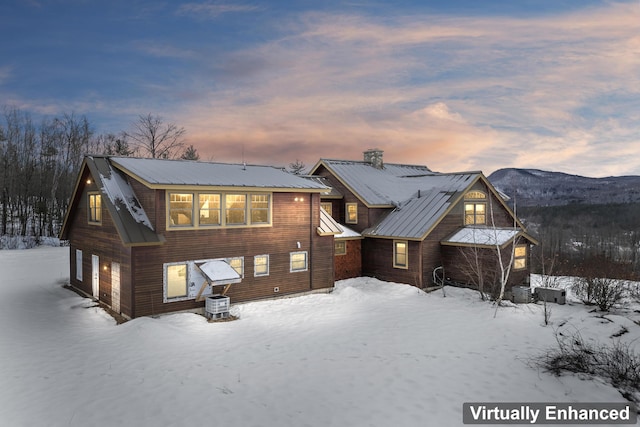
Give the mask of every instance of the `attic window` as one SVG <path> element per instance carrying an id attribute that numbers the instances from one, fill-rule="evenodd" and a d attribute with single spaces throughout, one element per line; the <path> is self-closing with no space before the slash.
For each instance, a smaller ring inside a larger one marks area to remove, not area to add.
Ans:
<path id="1" fill-rule="evenodd" d="M 466 193 L 464 197 L 465 201 L 464 206 L 464 225 L 471 225 L 486 224 L 486 195 L 483 191 L 473 190 Z"/>
<path id="2" fill-rule="evenodd" d="M 97 193 L 88 193 L 88 222 L 92 224 L 101 224 L 102 220 L 101 216 L 102 212 L 101 205 L 101 195 Z"/>

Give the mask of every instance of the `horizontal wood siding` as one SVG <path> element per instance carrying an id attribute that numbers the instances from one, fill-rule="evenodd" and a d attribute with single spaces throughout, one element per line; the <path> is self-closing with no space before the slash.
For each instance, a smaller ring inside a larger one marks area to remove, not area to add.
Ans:
<path id="1" fill-rule="evenodd" d="M 163 303 L 163 264 L 202 259 L 244 257 L 244 278 L 240 284 L 232 284 L 227 294 L 233 303 L 281 295 L 308 291 L 315 288 L 331 287 L 333 283 L 333 236 L 322 237 L 317 235 L 320 196 L 316 194 L 273 193 L 272 227 L 202 229 L 194 230 L 167 231 L 163 233 L 167 241 L 162 246 L 133 248 L 135 295 L 135 317 L 203 307 L 204 303 L 191 300 Z M 299 251 L 308 251 L 309 270 L 300 272 L 290 272 L 290 253 Z M 254 256 L 267 254 L 270 258 L 269 276 L 254 277 Z M 165 215 L 158 212 L 158 229 L 163 229 Z M 156 196 L 164 207 L 164 194 Z M 305 202 L 294 202 L 295 197 L 304 197 Z M 276 286 L 280 292 L 273 292 Z"/>
<path id="2" fill-rule="evenodd" d="M 421 265 L 422 263 L 420 254 L 421 250 L 421 242 L 413 241 L 408 241 L 408 269 L 396 268 L 393 265 L 393 240 L 389 239 L 379 239 L 367 238 L 362 241 L 362 271 L 363 275 L 373 277 L 387 281 L 403 283 L 421 287 Z"/>
<path id="3" fill-rule="evenodd" d="M 77 190 L 81 192 L 78 205 L 69 218 L 71 222 L 68 235 L 70 246 L 70 284 L 88 295 L 92 295 L 92 255 L 97 255 L 100 261 L 99 284 L 99 300 L 111 307 L 111 262 L 118 262 L 121 266 L 121 313 L 131 317 L 132 309 L 130 249 L 123 246 L 114 224 L 103 202 L 102 207 L 102 221 L 101 225 L 88 224 L 88 211 L 87 192 L 98 192 L 95 180 L 87 170 L 81 180 L 82 186 Z M 76 249 L 82 250 L 83 256 L 83 281 L 76 280 Z M 85 182 L 91 177 L 91 185 Z"/>
<path id="4" fill-rule="evenodd" d="M 362 242 L 361 238 L 356 240 L 345 240 L 346 246 L 346 255 L 335 255 L 335 279 L 340 280 L 362 276 Z"/>

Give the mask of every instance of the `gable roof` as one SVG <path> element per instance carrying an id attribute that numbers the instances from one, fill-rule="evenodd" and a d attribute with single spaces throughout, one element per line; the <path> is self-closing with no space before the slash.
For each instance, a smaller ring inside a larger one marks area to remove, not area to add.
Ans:
<path id="1" fill-rule="evenodd" d="M 114 167 L 133 177 L 152 189 L 162 189 L 180 186 L 192 186 L 266 189 L 273 190 L 292 190 L 308 192 L 323 192 L 331 189 L 319 182 L 306 179 L 271 166 L 265 166 L 209 162 L 122 157 L 110 157 L 109 160 Z"/>

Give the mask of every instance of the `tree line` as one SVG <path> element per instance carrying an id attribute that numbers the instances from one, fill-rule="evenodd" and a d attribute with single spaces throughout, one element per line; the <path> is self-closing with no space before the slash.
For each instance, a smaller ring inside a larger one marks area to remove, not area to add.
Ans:
<path id="1" fill-rule="evenodd" d="M 29 113 L 10 107 L 5 107 L 0 127 L 0 236 L 33 236 L 37 240 L 42 237 L 57 236 L 65 215 L 84 156 L 88 154 L 98 154 L 160 158 L 178 158 L 198 160 L 199 156 L 193 145 L 185 147 L 184 141 L 185 129 L 174 124 L 164 122 L 161 117 L 150 115 L 140 115 L 132 126 L 132 130 L 118 133 L 96 134 L 87 118 L 83 115 L 68 114 L 35 122 Z"/>

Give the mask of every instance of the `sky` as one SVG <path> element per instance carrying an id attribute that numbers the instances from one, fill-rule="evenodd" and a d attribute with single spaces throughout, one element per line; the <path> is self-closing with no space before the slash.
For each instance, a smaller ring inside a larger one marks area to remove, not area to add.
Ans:
<path id="1" fill-rule="evenodd" d="M 15 107 L 36 117 L 50 118 L 68 113 L 86 116 L 97 134 L 130 130 L 140 115 L 152 114 L 186 129 L 185 142 L 195 146 L 203 160 L 285 165 L 298 159 L 311 168 L 320 158 L 361 159 L 364 149 L 383 149 L 385 162 L 426 165 L 436 172 L 481 170 L 487 175 L 503 167 L 534 168 L 588 176 L 640 175 L 640 1 L 555 0 L 341 1 L 292 1 L 11 0 L 3 2 L 0 18 L 0 107 Z"/>

